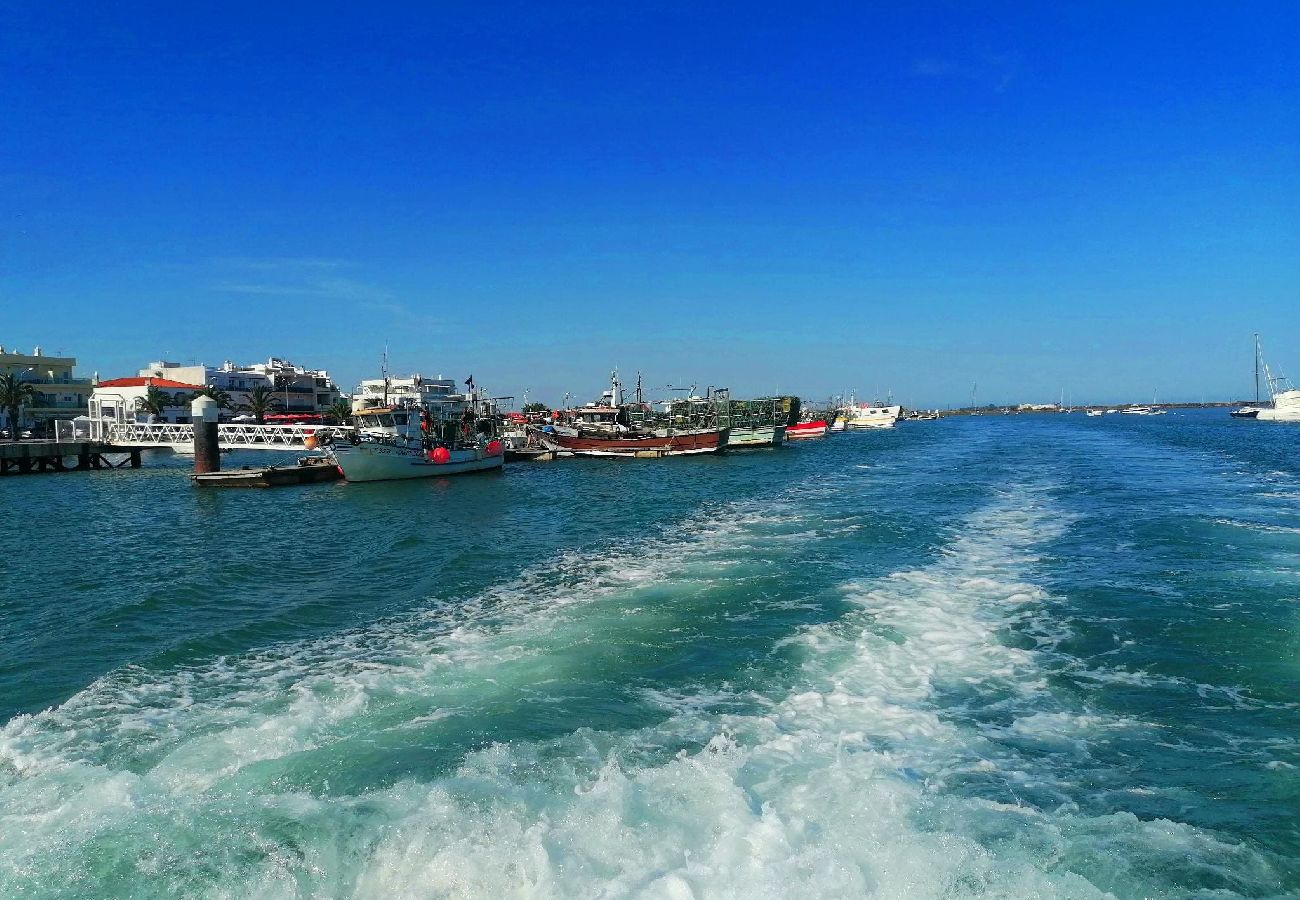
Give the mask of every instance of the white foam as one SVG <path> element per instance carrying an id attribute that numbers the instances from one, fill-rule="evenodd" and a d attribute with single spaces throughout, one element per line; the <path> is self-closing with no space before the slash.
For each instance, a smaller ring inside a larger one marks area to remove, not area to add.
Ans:
<path id="1" fill-rule="evenodd" d="M 636 591 L 679 577 L 685 586 L 761 532 L 798 529 L 797 543 L 821 539 L 780 503 L 744 510 L 673 537 L 589 557 L 565 557 L 534 575 L 398 623 L 179 672 L 168 678 L 132 671 L 105 679 L 60 708 L 11 722 L 0 731 L 0 887 L 76 885 L 91 843 L 116 840 L 158 892 L 275 897 L 291 895 L 556 897 L 1091 896 L 1159 891 L 1162 868 L 1202 854 L 1268 884 L 1269 872 L 1249 851 L 1182 825 L 1079 815 L 1038 759 L 1046 742 L 1062 736 L 1080 754 L 1092 735 L 1134 724 L 1059 706 L 1042 675 L 1038 650 L 1007 646 L 999 636 L 1013 625 L 1031 626 L 1052 598 L 1029 579 L 1037 547 L 1068 525 L 1040 492 L 1020 487 L 964 522 L 932 564 L 842 586 L 853 611 L 838 621 L 809 627 L 777 645 L 795 666 L 794 687 L 777 697 L 710 684 L 697 691 L 647 692 L 666 720 L 626 732 L 577 731 L 553 739 L 496 744 L 466 754 L 456 770 L 357 796 L 306 796 L 257 767 L 391 729 L 437 728 L 481 704 L 581 666 L 593 610 L 617 600 L 619 613 L 604 620 L 672 630 L 659 605 L 637 602 Z M 1092 883 L 1107 851 L 1146 861 L 1103 886 Z M 1052 803 L 956 790 L 968 778 L 985 778 Z M 1001 726 L 976 715 L 1001 704 L 1017 713 Z M 188 839 L 206 839 L 200 868 L 173 829 Z"/>

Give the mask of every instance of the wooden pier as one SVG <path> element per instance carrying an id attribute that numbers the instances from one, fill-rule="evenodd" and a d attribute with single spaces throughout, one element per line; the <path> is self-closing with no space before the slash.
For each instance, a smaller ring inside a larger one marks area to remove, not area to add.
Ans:
<path id="1" fill-rule="evenodd" d="M 109 469 L 126 467 L 139 468 L 141 464 L 141 448 L 121 448 L 98 442 L 62 442 L 22 441 L 0 443 L 0 476 L 19 474 Z M 116 463 L 109 459 L 109 455 L 125 457 Z"/>

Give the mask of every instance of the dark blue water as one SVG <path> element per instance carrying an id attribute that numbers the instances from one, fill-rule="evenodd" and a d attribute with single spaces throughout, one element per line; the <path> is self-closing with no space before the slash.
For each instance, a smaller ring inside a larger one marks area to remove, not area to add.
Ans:
<path id="1" fill-rule="evenodd" d="M 444 481 L 232 491 L 193 490 L 182 461 L 150 460 L 145 469 L 4 479 L 0 662 L 0 896 L 1102 896 L 1279 896 L 1300 893 L 1300 468 L 1296 430 L 1208 411 L 1159 417 L 1054 415 L 943 420 L 712 459 L 563 461 Z"/>

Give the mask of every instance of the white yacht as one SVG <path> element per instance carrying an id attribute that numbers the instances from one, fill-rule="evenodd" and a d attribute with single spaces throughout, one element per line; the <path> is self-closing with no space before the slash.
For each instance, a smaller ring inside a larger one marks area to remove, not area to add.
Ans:
<path id="1" fill-rule="evenodd" d="M 1282 372 L 1274 373 L 1263 359 L 1258 336 L 1256 334 L 1256 377 L 1258 386 L 1258 375 L 1261 370 L 1272 402 L 1271 406 L 1260 407 L 1253 417 L 1260 421 L 1300 422 L 1300 390 L 1293 386 Z"/>
<path id="2" fill-rule="evenodd" d="M 1300 389 L 1295 388 L 1283 374 L 1273 374 L 1265 363 L 1264 368 L 1265 377 L 1273 406 L 1259 409 L 1255 417 L 1258 421 L 1300 422 Z"/>

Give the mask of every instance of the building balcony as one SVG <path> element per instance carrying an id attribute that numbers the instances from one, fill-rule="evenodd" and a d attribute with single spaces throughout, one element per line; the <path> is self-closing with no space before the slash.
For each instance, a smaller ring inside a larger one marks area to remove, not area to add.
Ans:
<path id="1" fill-rule="evenodd" d="M 75 387 L 89 392 L 95 388 L 90 379 L 66 377 L 45 378 L 27 377 L 22 377 L 20 372 L 20 382 L 35 386 L 48 385 Z"/>

